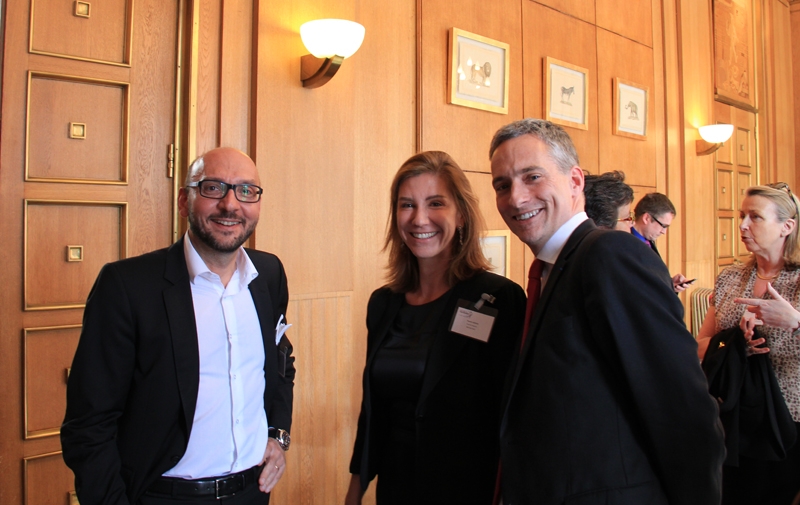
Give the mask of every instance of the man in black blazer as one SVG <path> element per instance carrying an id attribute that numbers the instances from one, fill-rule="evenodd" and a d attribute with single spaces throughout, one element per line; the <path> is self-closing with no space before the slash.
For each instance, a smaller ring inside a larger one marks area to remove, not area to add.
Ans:
<path id="1" fill-rule="evenodd" d="M 646 246 L 628 233 L 597 229 L 583 211 L 583 176 L 572 141 L 562 128 L 543 120 L 527 119 L 500 128 L 492 141 L 490 156 L 497 207 L 509 227 L 544 263 L 541 298 L 532 310 L 530 325 L 510 380 L 501 428 L 502 490 L 505 505 L 605 504 L 628 505 L 662 504 L 711 505 L 720 502 L 721 467 L 724 456 L 723 437 L 715 401 L 707 394 L 707 385 L 696 356 L 696 343 L 684 327 L 682 306 L 672 290 L 668 271 L 656 255 L 637 253 Z"/>
<path id="2" fill-rule="evenodd" d="M 242 248 L 258 222 L 261 190 L 257 168 L 246 154 L 229 148 L 211 150 L 191 165 L 186 185 L 179 193 L 179 210 L 190 221 L 187 235 L 169 248 L 109 264 L 101 270 L 87 301 L 82 332 L 68 381 L 66 414 L 61 433 L 64 460 L 74 473 L 77 495 L 82 505 L 109 504 L 194 503 L 228 496 L 231 504 L 268 504 L 269 493 L 284 472 L 292 410 L 294 367 L 283 317 L 289 300 L 284 266 L 275 255 Z"/>

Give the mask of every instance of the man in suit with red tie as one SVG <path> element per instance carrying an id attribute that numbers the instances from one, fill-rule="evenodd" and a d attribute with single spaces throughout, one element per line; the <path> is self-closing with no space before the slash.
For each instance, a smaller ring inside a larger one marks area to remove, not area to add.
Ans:
<path id="1" fill-rule="evenodd" d="M 598 229 L 584 212 L 583 175 L 573 143 L 563 128 L 541 119 L 524 119 L 501 128 L 493 138 L 490 154 L 497 208 L 512 232 L 530 247 L 536 257 L 534 277 L 538 278 L 540 298 L 529 310 L 523 344 L 508 389 L 501 427 L 502 489 L 504 505 L 608 504 L 623 505 L 665 504 L 710 505 L 720 502 L 721 465 L 725 455 L 716 402 L 708 395 L 706 381 L 696 357 L 696 343 L 683 324 L 683 308 L 674 293 L 667 268 L 655 254 L 631 254 L 644 245 L 631 234 Z"/>

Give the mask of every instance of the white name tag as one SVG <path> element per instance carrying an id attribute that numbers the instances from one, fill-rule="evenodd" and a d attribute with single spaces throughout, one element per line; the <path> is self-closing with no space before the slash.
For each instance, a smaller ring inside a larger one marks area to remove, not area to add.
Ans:
<path id="1" fill-rule="evenodd" d="M 495 309 L 484 307 L 479 311 L 468 308 L 470 303 L 460 299 L 452 321 L 450 331 L 485 342 L 488 342 L 497 312 Z"/>

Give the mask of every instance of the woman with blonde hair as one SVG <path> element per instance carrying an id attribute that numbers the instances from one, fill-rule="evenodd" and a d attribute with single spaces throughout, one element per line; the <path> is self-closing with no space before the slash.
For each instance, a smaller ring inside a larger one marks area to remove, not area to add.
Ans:
<path id="1" fill-rule="evenodd" d="M 367 310 L 367 358 L 363 378 L 363 399 L 350 469 L 352 476 L 345 504 L 358 504 L 370 481 L 377 475 L 377 501 L 378 505 L 406 504 L 491 504 L 499 460 L 499 426 L 502 391 L 513 352 L 518 346 L 525 309 L 524 291 L 510 280 L 489 272 L 490 265 L 479 246 L 484 223 L 468 179 L 451 157 L 444 152 L 430 151 L 414 155 L 399 168 L 391 187 L 391 206 L 385 249 L 389 251 L 388 284 L 372 293 Z"/>
<path id="2" fill-rule="evenodd" d="M 800 428 L 800 324 L 800 245 L 798 241 L 798 200 L 786 183 L 750 187 L 740 209 L 740 235 L 745 247 L 753 255 L 748 262 L 731 266 L 722 271 L 716 279 L 713 301 L 698 335 L 698 352 L 701 359 L 705 358 L 710 339 L 718 333 L 738 326 L 743 331 L 747 357 L 767 353 L 781 393 L 796 428 Z M 723 472 L 723 504 L 790 504 L 800 489 L 800 447 L 796 444 L 781 461 L 766 461 L 739 453 L 738 467 L 726 465 Z M 733 435 L 726 432 L 727 439 Z"/>

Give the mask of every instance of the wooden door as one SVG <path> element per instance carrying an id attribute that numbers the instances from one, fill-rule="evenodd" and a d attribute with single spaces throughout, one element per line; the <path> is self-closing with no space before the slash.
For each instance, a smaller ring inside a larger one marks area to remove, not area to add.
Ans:
<path id="1" fill-rule="evenodd" d="M 0 205 L 3 267 L 0 276 L 3 296 L 0 311 L 0 503 L 6 505 L 65 505 L 73 502 L 73 476 L 62 460 L 58 435 L 65 408 L 66 378 L 79 335 L 84 302 L 102 264 L 169 245 L 173 240 L 175 179 L 171 177 L 168 157 L 176 136 L 176 102 L 180 8 L 178 1 L 142 0 L 6 0 L 2 90 L 2 129 L 0 133 Z"/>
<path id="2" fill-rule="evenodd" d="M 756 149 L 756 114 L 730 105 L 717 102 L 714 109 L 718 123 L 734 124 L 734 132 L 731 138 L 715 153 L 717 218 L 716 232 L 716 250 L 717 270 L 720 271 L 733 263 L 747 261 L 749 254 L 740 239 L 738 227 L 740 222 L 739 213 L 746 189 L 751 186 L 758 184 L 758 177 Z"/>

